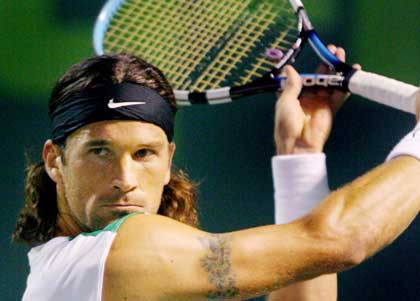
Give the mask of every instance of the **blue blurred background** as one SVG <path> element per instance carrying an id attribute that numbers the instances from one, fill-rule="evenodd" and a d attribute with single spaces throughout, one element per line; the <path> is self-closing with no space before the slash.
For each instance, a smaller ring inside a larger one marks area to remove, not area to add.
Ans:
<path id="1" fill-rule="evenodd" d="M 0 248 L 0 300 L 19 300 L 24 290 L 28 267 L 26 255 L 28 248 L 22 245 L 11 244 L 10 237 L 19 210 L 23 204 L 23 183 L 26 153 L 33 160 L 40 161 L 42 144 L 49 136 L 49 125 L 47 119 L 47 103 L 50 91 L 58 77 L 72 64 L 93 55 L 91 36 L 94 21 L 104 1 L 94 0 L 50 0 L 6 1 L 0 2 L 0 122 L 2 171 L 0 177 L 2 208 L 0 212 L 0 222 L 2 233 Z M 189 108 L 180 110 L 176 126 L 177 154 L 175 160 L 177 166 L 186 170 L 200 185 L 200 212 L 203 229 L 219 232 L 272 223 L 273 219 L 272 188 L 270 169 L 270 158 L 273 154 L 272 127 L 274 95 L 268 94 L 245 100 L 237 104 L 214 107 Z M 306 0 L 306 5 L 313 22 L 324 40 L 331 41 L 346 48 L 349 62 L 360 62 L 364 68 L 414 84 L 420 83 L 420 4 L 418 0 L 392 1 L 378 0 L 362 1 Z M 331 188 L 335 189 L 382 162 L 391 148 L 415 123 L 412 116 L 351 96 L 337 117 L 331 137 L 326 147 Z M 406 232 L 391 246 L 358 267 L 339 275 L 339 300 L 420 300 L 420 222 L 418 217 Z M 298 66 L 301 70 L 310 70 L 318 63 L 306 51 Z"/>

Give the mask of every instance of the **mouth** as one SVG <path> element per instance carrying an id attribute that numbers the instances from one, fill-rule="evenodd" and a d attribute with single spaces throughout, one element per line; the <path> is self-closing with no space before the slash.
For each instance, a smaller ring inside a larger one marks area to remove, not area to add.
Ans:
<path id="1" fill-rule="evenodd" d="M 139 205 L 131 204 L 112 204 L 108 205 L 105 205 L 106 208 L 110 208 L 116 210 L 135 210 L 144 209 L 144 207 Z"/>

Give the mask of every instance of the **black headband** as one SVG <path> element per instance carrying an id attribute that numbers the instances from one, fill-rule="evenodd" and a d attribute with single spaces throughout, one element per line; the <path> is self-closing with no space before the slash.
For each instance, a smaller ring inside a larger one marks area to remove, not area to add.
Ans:
<path id="1" fill-rule="evenodd" d="M 52 130 L 52 140 L 56 143 L 64 142 L 68 135 L 85 125 L 99 121 L 112 120 L 137 120 L 152 123 L 163 129 L 169 141 L 172 141 L 174 133 L 174 113 L 168 102 L 154 90 L 142 85 L 130 83 L 116 84 L 112 89 L 106 91 L 102 91 L 93 95 L 83 92 L 75 96 L 70 97 L 61 103 L 51 114 Z"/>

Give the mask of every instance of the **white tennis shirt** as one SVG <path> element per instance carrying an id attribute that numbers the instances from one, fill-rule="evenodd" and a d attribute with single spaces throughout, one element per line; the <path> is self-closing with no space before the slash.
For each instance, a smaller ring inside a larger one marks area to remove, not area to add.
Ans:
<path id="1" fill-rule="evenodd" d="M 122 223 L 131 215 L 128 215 L 108 225 L 102 230 L 89 233 L 83 233 L 73 238 L 69 237 L 56 237 L 45 243 L 31 249 L 28 254 L 30 269 L 30 273 L 27 279 L 27 285 L 22 301 L 73 301 L 77 300 L 86 301 L 102 301 L 103 278 L 106 259 L 117 232 Z"/>

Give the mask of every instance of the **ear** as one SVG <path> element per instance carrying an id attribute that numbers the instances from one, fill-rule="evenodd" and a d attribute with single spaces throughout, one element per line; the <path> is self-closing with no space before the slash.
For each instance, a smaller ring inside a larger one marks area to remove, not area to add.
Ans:
<path id="1" fill-rule="evenodd" d="M 165 185 L 167 185 L 169 183 L 171 176 L 172 160 L 175 152 L 176 146 L 174 142 L 170 142 L 172 143 L 169 143 L 169 153 L 168 168 L 167 172 L 165 176 Z"/>
<path id="2" fill-rule="evenodd" d="M 43 149 L 43 159 L 45 167 L 45 169 L 50 178 L 56 183 L 60 181 L 61 177 L 62 159 L 61 160 L 62 153 L 61 149 L 56 145 L 53 143 L 51 139 L 50 139 L 45 142 Z"/>

